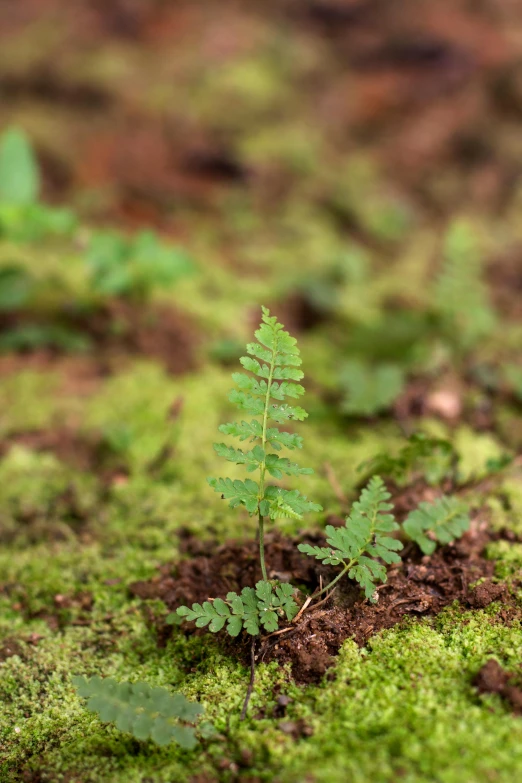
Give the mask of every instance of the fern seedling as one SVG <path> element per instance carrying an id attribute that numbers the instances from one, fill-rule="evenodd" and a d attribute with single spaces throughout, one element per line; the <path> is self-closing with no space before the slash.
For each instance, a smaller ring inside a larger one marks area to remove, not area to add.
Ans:
<path id="1" fill-rule="evenodd" d="M 410 513 L 403 524 L 403 529 L 406 533 L 420 548 L 424 554 L 430 555 L 435 551 L 437 544 L 447 544 L 460 537 L 469 529 L 470 521 L 467 507 L 458 498 L 444 496 L 439 498 L 433 503 L 421 502 L 418 508 Z"/>
<path id="2" fill-rule="evenodd" d="M 350 416 L 372 416 L 390 408 L 403 389 L 405 380 L 404 370 L 398 365 L 391 363 L 384 363 L 373 366 L 359 359 L 351 359 L 345 363 L 341 371 L 340 382 L 344 396 L 341 405 L 342 412 Z"/>
<path id="3" fill-rule="evenodd" d="M 255 588 L 245 587 L 239 596 L 234 592 L 229 592 L 224 600 L 219 598 L 199 604 L 193 604 L 191 609 L 181 606 L 177 611 L 178 616 L 193 622 L 199 627 L 208 626 L 212 632 L 218 632 L 226 625 L 227 632 L 234 638 L 243 630 L 252 635 L 259 635 L 261 627 L 268 632 L 276 631 L 280 619 L 292 620 L 298 612 L 298 606 L 293 597 L 294 589 L 291 585 L 285 583 L 274 586 L 268 581 L 259 581 Z"/>
<path id="4" fill-rule="evenodd" d="M 180 693 L 171 694 L 168 690 L 162 687 L 152 687 L 146 683 L 140 682 L 136 683 L 118 682 L 110 678 L 93 677 L 89 679 L 81 676 L 72 677 L 78 695 L 87 699 L 87 709 L 97 714 L 102 722 L 114 722 L 119 730 L 130 733 L 139 740 L 152 739 L 157 745 L 167 745 L 173 740 L 186 749 L 192 749 L 197 743 L 196 733 L 194 725 L 204 710 L 199 704 L 189 701 Z"/>
<path id="5" fill-rule="evenodd" d="M 383 560 L 387 564 L 398 563 L 401 559 L 397 552 L 403 548 L 403 543 L 389 535 L 398 530 L 399 526 L 390 512 L 394 506 L 388 502 L 390 495 L 380 477 L 374 476 L 362 492 L 359 501 L 355 502 L 343 528 L 336 528 L 330 525 L 326 527 L 327 547 L 312 546 L 307 544 L 301 544 L 297 547 L 301 552 L 314 557 L 328 565 L 343 566 L 342 571 L 322 590 L 314 595 L 316 597 L 329 590 L 345 575 L 359 583 L 368 599 L 375 600 L 376 582 L 385 582 L 387 577 L 386 568 L 377 559 Z"/>
<path id="6" fill-rule="evenodd" d="M 194 603 L 191 608 L 184 606 L 178 608 L 177 617 L 195 622 L 198 627 L 207 627 L 213 633 L 225 628 L 230 635 L 237 636 L 243 629 L 253 635 L 277 629 L 280 619 L 292 620 L 299 609 L 293 597 L 292 585 L 271 583 L 268 579 L 264 548 L 264 533 L 265 519 L 289 518 L 300 520 L 306 512 L 323 510 L 321 506 L 310 501 L 296 489 L 290 490 L 268 482 L 268 476 L 278 480 L 288 476 L 310 475 L 313 471 L 279 455 L 283 448 L 293 451 L 302 447 L 302 437 L 276 426 L 291 421 L 303 421 L 307 416 L 305 409 L 287 402 L 300 398 L 305 390 L 299 383 L 303 376 L 297 342 L 263 306 L 261 326 L 254 334 L 258 341 L 247 345 L 247 355 L 239 359 L 245 371 L 232 374 L 237 387 L 231 391 L 229 398 L 249 418 L 221 425 L 219 431 L 248 444 L 249 449 L 235 448 L 224 443 L 216 443 L 214 447 L 218 455 L 233 463 L 245 466 L 247 473 L 256 474 L 256 479 L 209 478 L 208 483 L 233 508 L 243 506 L 251 516 L 257 516 L 260 564 L 262 579 L 254 587 L 244 588 L 240 595 L 229 593 L 225 598 L 209 599 L 202 604 Z M 175 622 L 176 615 L 169 615 L 168 622 Z"/>
<path id="7" fill-rule="evenodd" d="M 208 484 L 234 507 L 243 505 L 250 514 L 258 516 L 261 572 L 264 581 L 268 581 L 264 555 L 264 519 L 288 518 L 301 519 L 305 512 L 322 510 L 321 506 L 310 501 L 297 490 L 289 490 L 267 483 L 267 474 L 277 480 L 287 476 L 310 475 L 314 470 L 302 467 L 277 453 L 284 448 L 293 450 L 302 448 L 302 438 L 294 433 L 279 430 L 275 425 L 293 421 L 303 421 L 308 415 L 303 408 L 286 403 L 286 399 L 298 399 L 306 390 L 298 383 L 303 377 L 300 354 L 296 339 L 289 335 L 275 317 L 271 317 L 268 309 L 262 307 L 262 322 L 255 334 L 258 342 L 247 344 L 247 354 L 239 360 L 249 374 L 238 372 L 231 375 L 238 388 L 231 391 L 228 399 L 252 419 L 220 425 L 219 431 L 254 445 L 246 451 L 219 443 L 214 445 L 216 452 L 230 462 L 244 465 L 248 473 L 257 473 L 258 481 L 249 478 L 244 481 L 227 478 L 208 478 Z"/>
<path id="8" fill-rule="evenodd" d="M 369 476 L 376 474 L 388 476 L 398 483 L 405 483 L 413 471 L 419 468 L 424 468 L 423 472 L 429 482 L 435 479 L 435 483 L 448 473 L 456 457 L 455 450 L 451 442 L 445 439 L 432 437 L 420 432 L 412 434 L 396 456 L 392 456 L 389 452 L 383 452 L 376 455 L 372 458 L 361 463 L 357 468 L 358 472 L 363 472 Z"/>
<path id="9" fill-rule="evenodd" d="M 434 303 L 444 331 L 450 342 L 460 351 L 467 351 L 491 333 L 496 323 L 496 315 L 489 300 L 487 288 L 483 279 L 483 263 L 474 225 L 458 218 L 450 226 L 445 237 L 443 264 L 435 285 L 434 296 Z"/>

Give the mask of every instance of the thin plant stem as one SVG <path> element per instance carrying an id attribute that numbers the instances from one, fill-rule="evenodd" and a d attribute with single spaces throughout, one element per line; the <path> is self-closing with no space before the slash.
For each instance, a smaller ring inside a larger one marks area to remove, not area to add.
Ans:
<path id="1" fill-rule="evenodd" d="M 267 573 L 266 569 L 264 551 L 264 520 L 263 516 L 259 513 L 258 523 L 259 539 L 259 547 L 260 563 L 263 581 L 268 581 Z"/>
<path id="2" fill-rule="evenodd" d="M 356 562 L 357 558 L 355 558 L 345 565 L 344 569 L 329 583 L 323 588 L 319 591 L 313 594 L 312 598 L 314 599 L 327 592 L 351 569 L 355 562 Z"/>
<path id="3" fill-rule="evenodd" d="M 254 685 L 255 679 L 255 653 L 256 637 L 252 637 L 251 654 L 250 679 L 249 684 L 240 717 L 241 721 L 245 719 L 250 699 L 253 692 Z"/>
<path id="4" fill-rule="evenodd" d="M 267 382 L 267 388 L 264 407 L 262 430 L 261 447 L 265 455 L 260 466 L 260 473 L 258 503 L 264 499 L 266 463 L 266 437 L 268 417 L 268 410 L 270 402 L 270 394 L 274 371 L 277 353 L 276 344 L 272 349 L 272 355 Z M 263 580 L 268 581 L 264 552 L 264 520 L 263 515 L 259 511 L 258 522 L 259 544 L 260 563 Z"/>

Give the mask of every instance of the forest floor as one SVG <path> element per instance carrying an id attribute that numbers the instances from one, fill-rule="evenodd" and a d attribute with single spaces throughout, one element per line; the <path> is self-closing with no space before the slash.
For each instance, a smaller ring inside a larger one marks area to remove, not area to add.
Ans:
<path id="1" fill-rule="evenodd" d="M 259 4 L 213 2 L 20 0 L 3 11 L 0 29 L 0 124 L 26 128 L 42 166 L 45 201 L 75 210 L 82 226 L 72 237 L 0 238 L 0 270 L 22 270 L 36 285 L 28 305 L 0 310 L 0 780 L 9 783 L 263 783 L 511 783 L 522 776 L 522 164 L 522 9 L 518 3 L 411 0 L 286 0 Z M 452 444 L 451 465 L 435 454 L 400 475 L 384 474 L 400 522 L 420 502 L 453 493 L 468 502 L 472 524 L 462 539 L 425 556 L 411 544 L 372 606 L 348 586 L 281 641 L 263 643 L 247 720 L 239 721 L 248 680 L 249 644 L 165 623 L 176 606 L 253 584 L 258 577 L 255 520 L 221 502 L 205 481 L 226 471 L 212 448 L 219 426 L 233 415 L 227 395 L 243 349 L 260 319 L 260 304 L 270 306 L 300 343 L 309 418 L 294 428 L 305 438 L 301 462 L 314 468 L 314 475 L 301 478 L 303 492 L 325 508 L 302 521 L 280 520 L 268 534 L 268 573 L 314 590 L 321 575 L 294 547 L 345 517 L 367 476 L 358 466 L 379 454 L 396 455 L 417 431 Z M 70 677 L 84 674 L 165 685 L 201 702 L 217 733 L 192 751 L 140 742 L 95 719 L 75 693 Z M 194 260 L 194 273 L 143 300 L 94 294 L 83 255 L 88 232 L 101 226 L 131 232 L 150 227 Z"/>

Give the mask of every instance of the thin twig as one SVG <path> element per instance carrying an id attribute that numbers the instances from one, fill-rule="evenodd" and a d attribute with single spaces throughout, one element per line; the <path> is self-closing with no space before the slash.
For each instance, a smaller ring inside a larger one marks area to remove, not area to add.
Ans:
<path id="1" fill-rule="evenodd" d="M 250 699 L 253 692 L 255 677 L 255 648 L 256 640 L 253 636 L 251 647 L 251 664 L 250 679 L 249 684 L 240 717 L 241 721 L 245 719 Z"/>
<path id="2" fill-rule="evenodd" d="M 342 507 L 346 506 L 348 502 L 347 498 L 343 490 L 330 462 L 324 462 L 324 468 L 326 477 L 336 497 L 339 501 Z"/>
<path id="3" fill-rule="evenodd" d="M 295 624 L 297 623 L 300 617 L 307 608 L 312 600 L 313 600 L 313 595 L 309 595 L 306 599 L 303 605 L 296 616 L 292 619 L 291 623 Z"/>
<path id="4" fill-rule="evenodd" d="M 308 597 L 300 611 L 292 621 L 292 625 L 274 632 L 265 637 L 264 640 L 265 641 L 273 637 L 293 630 L 297 630 L 295 624 L 299 617 L 306 609 L 311 601 L 312 601 L 314 597 L 313 595 Z M 326 595 L 320 602 L 313 607 L 315 610 L 325 603 L 333 594 L 337 588 L 334 588 L 331 592 Z"/>

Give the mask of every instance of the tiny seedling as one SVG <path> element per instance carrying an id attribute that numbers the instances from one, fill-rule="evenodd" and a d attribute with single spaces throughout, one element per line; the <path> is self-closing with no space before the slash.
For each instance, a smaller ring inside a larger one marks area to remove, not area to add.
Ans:
<path id="1" fill-rule="evenodd" d="M 73 213 L 67 209 L 48 206 L 39 201 L 41 186 L 41 177 L 37 160 L 29 140 L 25 133 L 17 128 L 9 128 L 0 139 L 0 235 L 14 241 L 35 241 L 48 236 L 70 236 L 77 227 L 77 220 Z"/>
<path id="2" fill-rule="evenodd" d="M 300 520 L 306 512 L 322 510 L 321 506 L 310 501 L 296 489 L 290 490 L 269 482 L 269 476 L 277 480 L 289 476 L 310 475 L 313 471 L 278 455 L 284 447 L 292 451 L 302 448 L 302 438 L 291 432 L 279 429 L 276 425 L 305 419 L 308 413 L 302 408 L 285 401 L 299 399 L 306 390 L 298 383 L 303 377 L 300 354 L 296 341 L 267 309 L 262 308 L 262 324 L 255 333 L 257 342 L 247 344 L 247 355 L 239 360 L 247 373 L 237 372 L 232 375 L 237 387 L 230 392 L 229 398 L 249 419 L 220 425 L 220 432 L 253 446 L 247 450 L 218 443 L 213 445 L 218 455 L 235 464 L 245 466 L 247 473 L 256 474 L 257 479 L 208 478 L 208 483 L 233 508 L 243 506 L 251 516 L 258 518 L 259 559 L 262 578 L 254 587 L 245 587 L 240 595 L 231 592 L 224 598 L 210 599 L 202 604 L 193 603 L 192 607 L 178 607 L 177 616 L 218 633 L 224 626 L 230 635 L 237 636 L 242 629 L 255 636 L 263 630 L 276 631 L 280 620 L 292 620 L 299 610 L 293 596 L 294 590 L 291 585 L 269 581 L 265 560 L 264 541 L 266 519 L 289 518 Z M 175 616 L 170 615 L 170 622 L 175 622 Z"/>
<path id="3" fill-rule="evenodd" d="M 171 286 L 182 277 L 194 272 L 194 264 L 185 251 L 178 247 L 165 245 L 152 231 L 142 231 L 131 239 L 114 232 L 100 231 L 94 233 L 90 238 L 86 254 L 86 261 L 90 276 L 90 281 L 93 291 L 102 296 L 117 296 L 141 301 L 147 298 L 155 288 Z"/>
<path id="4" fill-rule="evenodd" d="M 399 526 L 390 512 L 394 506 L 388 502 L 390 495 L 380 477 L 374 476 L 361 494 L 359 501 L 354 503 L 344 527 L 336 528 L 328 524 L 325 530 L 327 547 L 322 547 L 300 544 L 297 548 L 302 552 L 319 560 L 326 564 L 343 567 L 340 573 L 317 596 L 330 590 L 345 575 L 358 582 L 364 590 L 366 598 L 375 601 L 376 581 L 386 582 L 386 568 L 377 559 L 383 560 L 386 564 L 398 563 L 401 559 L 397 552 L 403 549 L 403 544 L 391 534 L 399 530 Z"/>
<path id="5" fill-rule="evenodd" d="M 435 551 L 437 544 L 445 545 L 462 536 L 469 528 L 470 522 L 468 510 L 465 504 L 459 498 L 443 496 L 432 503 L 422 502 L 417 509 L 410 513 L 403 524 L 404 531 L 420 548 L 424 554 L 430 555 Z"/>
<path id="6" fill-rule="evenodd" d="M 445 439 L 432 437 L 420 432 L 411 435 L 395 457 L 387 452 L 380 453 L 359 465 L 357 470 L 368 476 L 377 474 L 390 477 L 399 484 L 405 483 L 418 470 L 422 471 L 429 483 L 437 483 L 450 471 L 458 456 L 451 442 Z"/>
<path id="7" fill-rule="evenodd" d="M 402 391 L 405 383 L 405 373 L 398 364 L 384 363 L 373 366 L 359 359 L 353 359 L 346 362 L 341 371 L 340 382 L 344 394 L 341 409 L 343 413 L 352 416 L 372 416 L 390 408 Z"/>
<path id="8" fill-rule="evenodd" d="M 114 722 L 119 730 L 130 733 L 138 740 L 152 739 L 157 745 L 166 745 L 175 740 L 182 748 L 191 750 L 198 742 L 194 725 L 204 710 L 198 703 L 190 702 L 180 693 L 171 694 L 165 687 L 153 687 L 143 682 L 132 683 L 115 681 L 111 678 L 102 678 L 95 676 L 90 679 L 80 676 L 72 677 L 78 695 L 87 699 L 87 709 L 97 714 L 102 722 Z M 208 733 L 209 725 L 204 723 L 200 728 L 202 734 Z"/>

